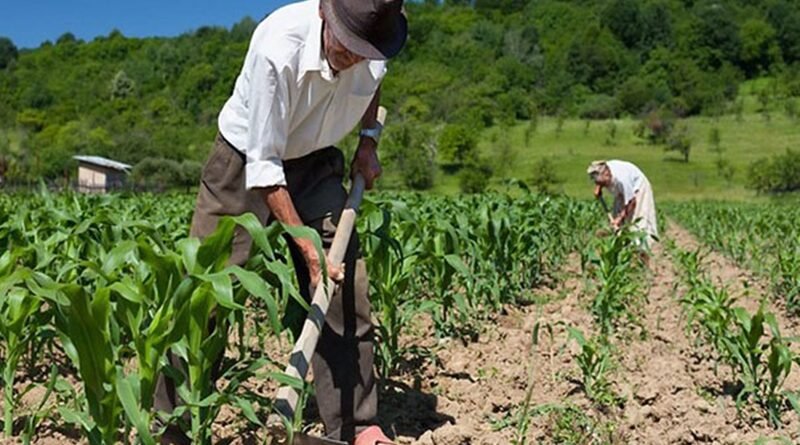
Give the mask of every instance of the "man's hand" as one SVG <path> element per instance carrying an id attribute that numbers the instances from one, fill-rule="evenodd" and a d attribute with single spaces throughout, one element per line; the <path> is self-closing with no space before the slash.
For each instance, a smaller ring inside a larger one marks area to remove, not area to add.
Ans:
<path id="1" fill-rule="evenodd" d="M 365 181 L 365 186 L 367 190 L 372 189 L 375 180 L 382 174 L 382 169 L 377 154 L 377 144 L 370 138 L 362 137 L 353 159 L 351 166 L 351 175 L 354 176 L 358 173 L 362 175 Z"/>
<path id="2" fill-rule="evenodd" d="M 272 186 L 264 189 L 264 199 L 267 206 L 270 211 L 275 218 L 282 223 L 292 226 L 302 226 L 304 225 L 295 208 L 291 198 L 285 186 Z M 322 276 L 321 272 L 320 257 L 314 244 L 310 239 L 304 238 L 293 238 L 305 261 L 308 269 L 312 287 L 316 287 Z M 328 275 L 334 281 L 338 282 L 344 280 L 344 272 L 342 266 L 329 264 L 327 265 Z"/>
<path id="3" fill-rule="evenodd" d="M 611 223 L 612 226 L 614 230 L 618 230 L 621 228 L 623 219 L 622 217 L 618 217 L 616 218 L 612 218 Z"/>
<path id="4" fill-rule="evenodd" d="M 309 271 L 310 283 L 313 289 L 318 285 L 322 278 L 321 267 L 321 262 L 316 249 L 310 240 L 303 240 L 295 239 L 301 250 Z M 343 265 L 334 265 L 326 261 L 328 276 L 335 282 L 341 282 L 344 278 L 344 270 Z"/>

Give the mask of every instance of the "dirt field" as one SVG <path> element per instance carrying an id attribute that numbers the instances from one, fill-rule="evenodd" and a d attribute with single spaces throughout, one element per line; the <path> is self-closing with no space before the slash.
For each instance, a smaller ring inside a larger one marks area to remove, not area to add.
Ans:
<path id="1" fill-rule="evenodd" d="M 404 372 L 390 380 L 381 395 L 380 421 L 401 445 L 487 445 L 516 443 L 520 428 L 519 421 L 532 373 L 527 443 L 607 444 L 714 444 L 773 443 L 799 443 L 800 418 L 790 411 L 783 415 L 784 427 L 773 430 L 762 413 L 752 408 L 739 415 L 731 391 L 733 384 L 729 368 L 720 365 L 717 374 L 709 348 L 695 345 L 694 338 L 686 334 L 686 322 L 677 299 L 681 291 L 675 265 L 663 245 L 657 245 L 650 263 L 652 271 L 646 287 L 647 297 L 641 312 L 641 329 L 630 329 L 616 338 L 611 383 L 619 401 L 608 408 L 599 408 L 583 393 L 574 356 L 578 351 L 576 343 L 568 341 L 564 326 L 577 327 L 587 334 L 592 332 L 592 318 L 586 309 L 593 292 L 581 274 L 578 256 L 573 257 L 563 272 L 563 281 L 556 289 L 537 289 L 539 304 L 509 308 L 491 324 L 475 343 L 436 339 L 425 320 L 419 320 L 405 337 L 405 345 L 427 353 L 409 356 Z M 755 312 L 761 295 L 767 295 L 763 284 L 717 253 L 709 253 L 704 264 L 716 282 L 727 286 L 743 307 Z M 215 425 L 216 442 L 236 444 L 261 443 L 262 432 L 247 429 L 237 410 L 225 409 Z M 72 430 L 44 422 L 35 444 L 87 443 Z M 683 249 L 694 249 L 698 244 L 689 233 L 673 224 L 665 235 Z M 787 318 L 780 307 L 772 307 L 786 336 L 799 333 L 798 320 Z M 552 342 L 547 329 L 540 329 L 540 344 L 532 348 L 532 331 L 536 324 L 553 327 Z M 250 388 L 270 398 L 275 388 L 271 384 L 255 382 Z M 800 371 L 794 370 L 785 387 L 800 389 Z M 32 392 L 25 398 L 34 404 L 38 395 Z M 0 440 L 1 445 L 20 443 L 15 440 Z"/>
<path id="2" fill-rule="evenodd" d="M 612 373 L 614 388 L 625 401 L 615 408 L 599 412 L 584 395 L 577 380 L 579 371 L 572 357 L 577 347 L 567 344 L 564 328 L 555 328 L 554 343 L 545 334 L 533 355 L 529 354 L 533 326 L 538 322 L 555 325 L 561 322 L 590 332 L 591 318 L 586 309 L 588 299 L 576 257 L 566 271 L 567 277 L 562 289 L 547 292 L 550 301 L 543 305 L 509 310 L 476 344 L 464 345 L 454 342 L 426 345 L 438 349 L 439 365 L 427 361 L 417 372 L 399 377 L 407 392 L 383 396 L 383 421 L 398 435 L 398 443 L 422 445 L 510 444 L 517 436 L 516 420 L 525 397 L 529 368 L 533 367 L 534 377 L 531 407 L 551 405 L 577 408 L 569 410 L 538 409 L 543 414 L 534 416 L 528 434 L 528 443 L 740 444 L 772 439 L 777 443 L 798 443 L 800 422 L 794 413 L 784 413 L 784 428 L 773 430 L 761 413 L 747 411 L 738 417 L 731 391 L 730 371 L 721 365 L 717 376 L 708 350 L 694 345 L 685 332 L 686 325 L 675 288 L 678 279 L 675 266 L 663 246 L 656 246 L 651 263 L 653 273 L 642 322 L 646 334 L 641 339 L 636 331 L 619 343 L 616 351 L 617 367 Z M 704 264 L 715 280 L 728 286 L 740 305 L 751 311 L 757 310 L 759 297 L 766 294 L 763 284 L 719 254 L 709 253 Z M 694 249 L 698 244 L 688 232 L 673 224 L 666 235 L 684 249 Z M 798 334 L 797 320 L 787 319 L 780 308 L 769 307 L 776 314 L 785 335 Z M 800 389 L 800 371 L 794 370 L 785 387 Z M 791 441 L 778 442 L 779 436 Z"/>

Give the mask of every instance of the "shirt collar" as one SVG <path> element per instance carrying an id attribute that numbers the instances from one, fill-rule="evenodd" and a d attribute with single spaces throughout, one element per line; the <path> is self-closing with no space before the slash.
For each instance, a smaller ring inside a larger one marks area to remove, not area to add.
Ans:
<path id="1" fill-rule="evenodd" d="M 301 57 L 301 65 L 300 70 L 301 78 L 307 71 L 318 71 L 323 79 L 332 82 L 337 79 L 333 72 L 323 54 L 322 47 L 322 20 L 316 12 L 310 20 L 309 31 L 303 49 L 303 53 Z"/>

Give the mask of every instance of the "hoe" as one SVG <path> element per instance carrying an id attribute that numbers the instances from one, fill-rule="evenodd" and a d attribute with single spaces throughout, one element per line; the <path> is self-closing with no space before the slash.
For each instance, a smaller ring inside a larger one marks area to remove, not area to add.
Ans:
<path id="1" fill-rule="evenodd" d="M 320 283 L 315 290 L 306 321 L 292 351 L 289 362 L 283 373 L 296 379 L 305 379 L 325 321 L 325 316 L 336 285 L 329 277 L 326 283 Z M 358 173 L 354 178 L 348 198 L 341 215 L 327 259 L 331 264 L 341 264 L 353 230 L 356 214 L 362 199 L 365 186 L 364 178 Z M 268 422 L 270 430 L 282 436 L 280 429 L 284 420 L 291 422 L 294 418 L 300 396 L 299 392 L 291 386 L 283 385 L 277 392 L 275 406 L 278 415 L 270 416 Z M 311 436 L 300 432 L 293 434 L 291 445 L 347 445 L 346 442 Z M 382 126 L 385 121 L 386 109 L 380 106 L 377 119 Z"/>

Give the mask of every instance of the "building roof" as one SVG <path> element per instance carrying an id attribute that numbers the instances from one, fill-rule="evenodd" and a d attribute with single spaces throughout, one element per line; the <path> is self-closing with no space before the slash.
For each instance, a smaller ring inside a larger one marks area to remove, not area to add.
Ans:
<path id="1" fill-rule="evenodd" d="M 111 160 L 103 157 L 97 156 L 80 156 L 73 156 L 73 159 L 90 164 L 103 167 L 126 172 L 130 170 L 132 166 L 127 164 Z"/>

